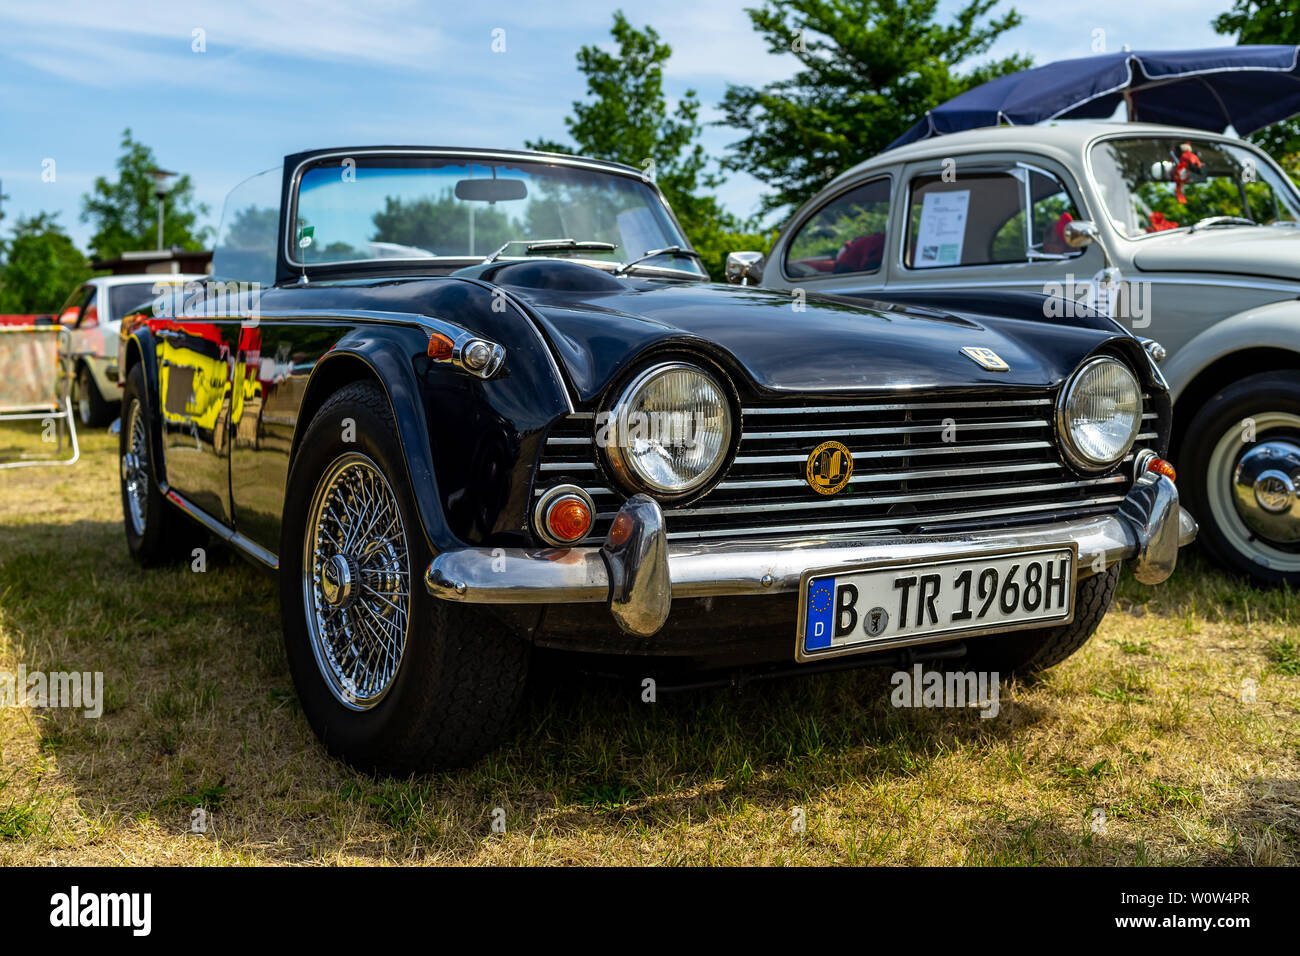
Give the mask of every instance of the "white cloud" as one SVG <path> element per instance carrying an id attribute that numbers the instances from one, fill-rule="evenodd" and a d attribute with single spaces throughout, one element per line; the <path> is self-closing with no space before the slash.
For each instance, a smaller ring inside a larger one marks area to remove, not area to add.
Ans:
<path id="1" fill-rule="evenodd" d="M 438 28 L 421 22 L 420 12 L 429 10 L 412 0 L 370 0 L 364 4 L 343 0 L 283 0 L 274 4 L 249 0 L 199 3 L 185 6 L 158 0 L 62 0 L 58 3 L 33 3 L 8 7 L 1 18 L 41 29 L 46 46 L 59 48 L 67 37 L 81 35 L 113 45 L 125 38 L 174 41 L 178 52 L 190 53 L 194 30 L 201 29 L 208 48 L 251 49 L 316 60 L 366 61 L 413 69 L 432 68 L 443 45 L 443 34 Z"/>

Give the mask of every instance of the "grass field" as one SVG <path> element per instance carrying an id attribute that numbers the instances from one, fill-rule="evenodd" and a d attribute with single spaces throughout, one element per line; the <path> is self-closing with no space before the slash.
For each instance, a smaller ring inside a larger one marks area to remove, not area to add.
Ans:
<path id="1" fill-rule="evenodd" d="M 535 686 L 505 747 L 469 770 L 406 780 L 376 779 L 355 773 L 322 752 L 298 708 L 281 647 L 274 581 L 213 546 L 204 574 L 182 567 L 144 573 L 131 565 L 122 536 L 114 438 L 100 432 L 83 436 L 83 460 L 73 468 L 0 471 L 0 671 L 103 671 L 105 710 L 97 720 L 63 709 L 0 708 L 0 864 L 410 864 L 1296 864 L 1300 855 L 1300 600 L 1290 592 L 1260 592 L 1227 578 L 1187 551 L 1173 581 L 1151 590 L 1124 579 L 1119 600 L 1088 647 L 1033 685 L 1004 684 L 999 716 L 982 720 L 974 710 L 895 709 L 887 672 L 877 670 L 671 695 L 648 705 L 622 685 L 580 680 Z M 0 459 L 11 459 L 16 441 L 34 448 L 34 429 L 0 430 Z M 207 833 L 190 833 L 197 808 L 206 813 Z"/>

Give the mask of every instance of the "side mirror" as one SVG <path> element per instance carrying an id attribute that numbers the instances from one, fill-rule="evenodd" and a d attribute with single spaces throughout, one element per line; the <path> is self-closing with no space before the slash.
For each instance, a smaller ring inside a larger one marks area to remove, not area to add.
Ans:
<path id="1" fill-rule="evenodd" d="M 1071 248 L 1080 249 L 1099 241 L 1099 231 L 1095 223 L 1085 220 L 1073 220 L 1065 225 L 1063 232 L 1063 237 L 1065 241 Z"/>
<path id="2" fill-rule="evenodd" d="M 762 277 L 765 256 L 757 251 L 740 251 L 728 253 L 725 264 L 725 278 L 728 283 L 745 285 L 756 284 L 761 281 Z"/>

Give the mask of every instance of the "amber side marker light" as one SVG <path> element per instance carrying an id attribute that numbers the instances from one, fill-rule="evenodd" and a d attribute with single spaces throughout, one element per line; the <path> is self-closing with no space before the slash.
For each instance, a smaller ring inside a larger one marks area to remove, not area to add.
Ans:
<path id="1" fill-rule="evenodd" d="M 549 505 L 545 514 L 545 521 L 547 529 L 556 540 L 567 542 L 575 542 L 585 537 L 590 529 L 592 522 L 592 513 L 586 503 L 575 496 L 562 496 Z"/>
<path id="2" fill-rule="evenodd" d="M 1176 481 L 1176 471 L 1173 465 L 1168 461 L 1158 457 L 1153 457 L 1147 462 L 1145 470 L 1148 472 L 1155 472 L 1168 478 L 1172 481 Z"/>
<path id="3" fill-rule="evenodd" d="M 430 335 L 427 351 L 428 357 L 435 360 L 446 360 L 451 358 L 454 350 L 454 344 L 451 338 L 443 334 L 435 332 Z"/>
<path id="4" fill-rule="evenodd" d="M 630 516 L 620 511 L 616 516 L 612 524 L 608 537 L 609 543 L 615 546 L 620 546 L 627 542 L 631 536 L 634 522 Z"/>

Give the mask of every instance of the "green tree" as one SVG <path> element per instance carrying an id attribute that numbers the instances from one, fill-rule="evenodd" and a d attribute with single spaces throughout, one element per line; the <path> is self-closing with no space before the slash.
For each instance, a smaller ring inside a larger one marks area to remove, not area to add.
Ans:
<path id="1" fill-rule="evenodd" d="M 672 51 L 653 28 L 638 29 L 618 10 L 611 32 L 619 49 L 611 53 L 594 46 L 583 46 L 577 54 L 578 68 L 587 78 L 588 102 L 573 102 L 573 115 L 564 121 L 576 148 L 549 140 L 528 141 L 527 148 L 568 153 L 575 152 L 648 170 L 652 161 L 654 179 L 714 278 L 720 278 L 726 251 L 738 247 L 732 239 L 752 238 L 731 235 L 749 226 L 725 210 L 715 197 L 706 193 L 722 183 L 721 176 L 709 170 L 709 160 L 698 140 L 702 129 L 699 119 L 700 103 L 696 92 L 688 89 L 670 112 L 663 88 L 663 68 Z"/>
<path id="2" fill-rule="evenodd" d="M 439 255 L 463 255 L 486 254 L 510 239 L 519 237 L 521 233 L 505 213 L 484 204 L 474 204 L 455 200 L 451 190 L 446 190 L 440 196 L 405 200 L 392 196 L 386 197 L 384 209 L 376 212 L 372 218 L 376 229 L 373 240 L 417 247 Z M 474 244 L 470 247 L 471 216 L 473 225 Z"/>
<path id="3" fill-rule="evenodd" d="M 96 258 L 111 258 L 126 251 L 155 249 L 157 245 L 157 202 L 154 179 L 147 172 L 158 165 L 152 149 L 133 139 L 129 128 L 124 131 L 121 144 L 122 153 L 117 162 L 118 177 L 115 181 L 97 176 L 91 192 L 83 195 L 81 219 L 94 225 L 96 231 L 89 242 Z M 198 217 L 209 213 L 207 205 L 194 202 L 192 181 L 188 175 L 181 175 L 174 182 L 163 202 L 164 218 L 163 246 L 178 246 L 185 249 L 201 249 L 210 231 L 197 226 Z"/>
<path id="4" fill-rule="evenodd" d="M 86 258 L 56 223 L 57 214 L 41 212 L 29 217 L 16 219 L 13 238 L 0 244 L 3 266 L 0 270 L 0 313 L 51 313 L 58 309 L 75 286 L 92 274 Z"/>
<path id="5" fill-rule="evenodd" d="M 726 117 L 720 124 L 747 131 L 724 161 L 725 168 L 748 172 L 775 189 L 763 201 L 763 212 L 788 209 L 808 198 L 838 173 L 879 153 L 931 108 L 994 77 L 1029 67 L 1030 59 L 1016 54 L 955 73 L 953 66 L 984 55 L 1001 35 L 1022 22 L 1015 9 L 995 19 L 986 19 L 999 0 L 969 0 L 946 25 L 937 21 L 938 0 L 767 0 L 761 7 L 748 9 L 749 18 L 773 54 L 792 53 L 802 66 L 793 77 L 760 88 L 730 85 L 720 106 Z"/>
<path id="6" fill-rule="evenodd" d="M 1231 10 L 1217 17 L 1212 24 L 1217 33 L 1234 37 L 1238 44 L 1300 44 L 1300 0 L 1236 0 Z M 1291 119 L 1264 128 L 1247 137 L 1282 162 L 1286 157 L 1300 155 L 1300 119 Z"/>

